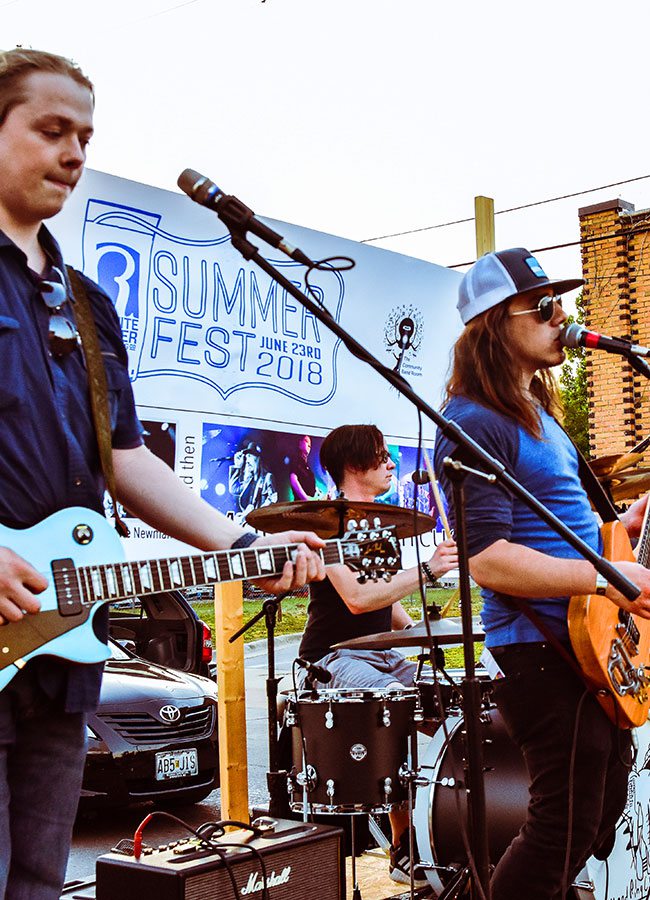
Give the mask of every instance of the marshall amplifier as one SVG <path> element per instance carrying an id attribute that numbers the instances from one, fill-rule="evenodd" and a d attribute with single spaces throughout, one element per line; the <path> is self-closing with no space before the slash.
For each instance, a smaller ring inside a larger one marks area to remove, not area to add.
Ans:
<path id="1" fill-rule="evenodd" d="M 257 837 L 244 830 L 235 831 L 212 840 L 222 850 L 201 847 L 195 839 L 177 841 L 154 850 L 147 848 L 137 862 L 132 855 L 113 851 L 98 858 L 96 866 L 96 900 L 142 900 L 147 897 L 163 900 L 233 900 L 238 896 L 231 881 L 234 877 L 241 898 L 262 900 L 264 883 L 260 858 L 248 848 L 253 848 L 264 858 L 269 900 L 345 900 L 345 861 L 342 843 L 343 830 L 329 826 L 278 819 L 272 829 Z"/>

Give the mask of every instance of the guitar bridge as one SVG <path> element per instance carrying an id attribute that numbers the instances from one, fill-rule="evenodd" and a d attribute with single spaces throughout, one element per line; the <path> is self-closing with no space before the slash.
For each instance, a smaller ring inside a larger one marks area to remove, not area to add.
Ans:
<path id="1" fill-rule="evenodd" d="M 619 696 L 632 696 L 640 703 L 646 703 L 648 696 L 647 687 L 650 682 L 643 667 L 635 667 L 627 651 L 631 649 L 629 639 L 621 638 L 612 642 L 608 663 L 608 674 L 613 688 Z"/>

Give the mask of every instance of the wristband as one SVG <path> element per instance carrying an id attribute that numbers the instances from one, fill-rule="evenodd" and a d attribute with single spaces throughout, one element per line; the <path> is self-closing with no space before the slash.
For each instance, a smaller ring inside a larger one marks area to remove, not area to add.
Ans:
<path id="1" fill-rule="evenodd" d="M 438 587 L 438 580 L 433 574 L 430 568 L 426 562 L 421 562 L 421 569 L 427 581 L 431 587 Z"/>
<path id="2" fill-rule="evenodd" d="M 596 582 L 595 593 L 596 595 L 605 596 L 608 588 L 609 584 L 607 580 L 601 573 L 597 572 L 596 575 Z"/>
<path id="3" fill-rule="evenodd" d="M 230 548 L 231 550 L 244 549 L 248 547 L 258 539 L 259 535 L 254 532 L 245 532 L 233 542 Z"/>

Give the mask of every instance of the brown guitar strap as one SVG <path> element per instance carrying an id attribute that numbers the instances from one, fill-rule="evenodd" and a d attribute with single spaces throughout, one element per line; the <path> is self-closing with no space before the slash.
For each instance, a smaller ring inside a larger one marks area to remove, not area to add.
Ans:
<path id="1" fill-rule="evenodd" d="M 89 385 L 91 406 L 100 459 L 100 464 L 108 491 L 112 499 L 115 527 L 119 535 L 126 538 L 131 533 L 119 514 L 115 478 L 112 461 L 112 446 L 107 383 L 100 345 L 90 303 L 83 283 L 76 270 L 66 265 L 67 272 L 75 301 L 75 314 L 85 356 Z"/>

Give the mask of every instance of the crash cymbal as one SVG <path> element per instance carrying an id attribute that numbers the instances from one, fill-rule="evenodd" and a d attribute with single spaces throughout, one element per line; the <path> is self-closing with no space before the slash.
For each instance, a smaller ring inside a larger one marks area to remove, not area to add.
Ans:
<path id="1" fill-rule="evenodd" d="M 612 454 L 597 458 L 589 461 L 589 465 L 596 476 L 601 480 L 607 479 L 616 473 L 621 471 L 634 465 L 643 459 L 644 453 L 632 452 L 621 454 Z"/>
<path id="2" fill-rule="evenodd" d="M 429 647 L 429 642 L 424 621 L 420 621 L 411 628 L 368 635 L 363 637 L 356 638 L 333 645 L 332 649 L 355 649 L 382 650 L 409 647 Z M 434 643 L 440 645 L 461 644 L 463 637 L 461 619 L 448 617 L 443 619 L 430 620 L 430 631 Z M 477 615 L 473 620 L 473 642 L 479 642 L 484 640 L 485 636 L 480 620 Z"/>
<path id="3" fill-rule="evenodd" d="M 388 504 L 356 501 L 345 498 L 333 500 L 324 500 L 280 502 L 261 507 L 248 514 L 246 521 L 255 528 L 265 532 L 274 533 L 290 529 L 312 531 L 321 537 L 327 539 L 341 536 L 345 533 L 347 522 L 351 519 L 358 523 L 366 519 L 371 527 L 378 517 L 382 526 L 395 526 L 397 538 L 400 540 L 433 530 L 436 522 L 431 516 L 417 512 L 417 526 L 413 510 Z"/>
<path id="4" fill-rule="evenodd" d="M 631 473 L 617 476 L 611 480 L 609 487 L 612 498 L 615 503 L 627 500 L 633 500 L 649 490 L 650 490 L 650 470 L 644 468 L 635 470 Z"/>

